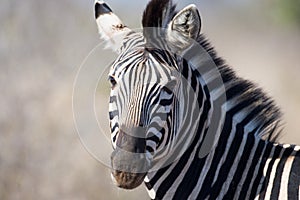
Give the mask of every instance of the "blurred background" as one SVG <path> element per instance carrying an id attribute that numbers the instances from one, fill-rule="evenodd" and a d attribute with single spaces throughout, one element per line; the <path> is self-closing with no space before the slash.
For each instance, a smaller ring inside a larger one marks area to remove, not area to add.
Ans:
<path id="1" fill-rule="evenodd" d="M 143 186 L 133 191 L 124 191 L 116 188 L 110 180 L 109 170 L 94 159 L 87 152 L 78 138 L 73 120 L 72 107 L 72 96 L 73 84 L 80 65 L 89 52 L 100 42 L 93 16 L 93 1 L 75 0 L 46 1 L 32 0 L 3 0 L 0 6 L 0 89 L 1 93 L 0 104 L 0 200 L 35 199 L 51 200 L 56 199 L 88 200 L 117 199 L 149 199 Z M 284 113 L 285 128 L 280 142 L 300 143 L 299 118 L 300 108 L 300 0 L 226 0 L 222 1 L 188 0 L 177 0 L 180 8 L 190 3 L 195 3 L 201 11 L 204 26 L 203 31 L 209 38 L 219 53 L 241 76 L 252 80 L 264 88 L 267 93 L 274 98 Z M 131 0 L 125 1 L 107 0 L 108 3 L 124 22 L 133 28 L 139 28 L 143 10 L 148 1 L 144 0 L 135 1 Z M 106 112 L 108 99 L 108 85 L 105 85 L 96 92 L 101 97 L 102 121 L 107 120 Z"/>

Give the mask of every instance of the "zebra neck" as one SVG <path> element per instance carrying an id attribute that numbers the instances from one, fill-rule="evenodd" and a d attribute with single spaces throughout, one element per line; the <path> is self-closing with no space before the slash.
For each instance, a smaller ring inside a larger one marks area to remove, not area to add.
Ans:
<path id="1" fill-rule="evenodd" d="M 274 143 L 269 142 L 266 147 L 264 154 L 263 161 L 260 168 L 263 168 L 263 178 L 264 184 L 260 184 L 258 188 L 259 194 L 259 199 L 265 199 L 265 197 L 270 197 L 270 199 L 299 199 L 300 185 L 300 146 L 290 145 L 289 144 L 281 145 Z"/>
<path id="2" fill-rule="evenodd" d="M 213 84 L 216 76 L 211 76 L 211 71 L 209 67 L 199 73 L 198 67 L 184 61 L 178 64 L 183 78 L 188 81 L 189 85 L 193 92 L 189 93 L 185 87 L 179 88 L 179 100 L 175 108 L 176 113 L 172 123 L 176 125 L 171 135 L 175 138 L 178 145 L 176 149 L 184 149 L 183 155 L 178 153 L 179 157 L 158 169 L 150 171 L 145 179 L 145 183 L 151 199 L 254 199 L 258 196 L 263 197 L 268 195 L 272 199 L 294 199 L 298 199 L 300 178 L 300 147 L 289 145 L 279 145 L 274 142 L 277 136 L 276 129 L 280 116 L 280 112 L 269 98 L 259 89 L 249 82 L 237 77 L 231 69 L 225 65 L 221 59 L 217 58 L 215 52 L 203 37 L 199 42 L 211 56 L 219 71 L 223 82 L 219 84 Z M 206 155 L 202 157 L 203 145 L 211 127 L 215 127 L 213 134 L 213 144 Z M 219 120 L 215 120 L 214 115 L 221 112 Z M 294 188 L 292 192 L 280 188 Z M 220 99 L 225 93 L 226 101 Z M 191 54 L 188 60 L 193 60 L 193 55 Z M 297 186 L 290 187 L 291 182 Z M 198 63 L 208 63 L 203 61 Z"/>
<path id="3" fill-rule="evenodd" d="M 175 161 L 170 165 L 157 171 L 149 173 L 145 181 L 149 194 L 152 199 L 173 199 L 174 196 L 179 199 L 205 199 L 209 197 L 211 199 L 236 199 L 240 196 L 240 199 L 253 199 L 258 196 L 270 195 L 271 191 L 277 188 L 278 192 L 271 195 L 276 195 L 287 198 L 287 191 L 281 191 L 280 188 L 288 188 L 287 185 L 291 183 L 300 183 L 300 147 L 289 145 L 279 145 L 265 141 L 251 135 L 243 135 L 239 134 L 232 138 L 232 142 L 229 141 L 220 143 L 210 153 L 207 157 L 201 159 L 198 157 L 199 143 L 194 141 L 193 145 L 179 160 Z M 298 198 L 298 192 L 296 192 L 299 186 L 294 188 L 293 194 Z"/>

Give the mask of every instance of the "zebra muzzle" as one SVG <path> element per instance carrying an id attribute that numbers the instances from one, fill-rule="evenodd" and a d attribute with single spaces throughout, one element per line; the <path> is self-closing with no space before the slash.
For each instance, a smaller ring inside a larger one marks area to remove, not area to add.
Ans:
<path id="1" fill-rule="evenodd" d="M 126 189 L 133 189 L 139 186 L 143 181 L 150 167 L 150 163 L 146 156 L 146 142 L 145 138 L 135 137 L 124 132 L 120 130 L 118 137 L 117 143 L 117 147 L 111 155 L 112 173 L 115 182 L 118 187 Z"/>

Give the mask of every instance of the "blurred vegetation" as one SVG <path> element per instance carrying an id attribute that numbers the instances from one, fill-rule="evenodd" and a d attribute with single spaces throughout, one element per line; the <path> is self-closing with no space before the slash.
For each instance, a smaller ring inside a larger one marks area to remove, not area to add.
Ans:
<path id="1" fill-rule="evenodd" d="M 299 29 L 300 27 L 300 0 L 275 0 L 274 3 L 275 10 L 274 11 L 274 15 L 277 19 L 282 21 L 283 22 L 292 25 L 296 25 Z"/>

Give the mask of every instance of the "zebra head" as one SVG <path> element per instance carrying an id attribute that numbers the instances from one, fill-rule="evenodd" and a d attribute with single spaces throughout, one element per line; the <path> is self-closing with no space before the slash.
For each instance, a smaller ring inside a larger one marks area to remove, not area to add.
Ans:
<path id="1" fill-rule="evenodd" d="M 112 175 L 118 187 L 132 189 L 140 185 L 149 171 L 161 163 L 163 158 L 168 158 L 167 154 L 178 154 L 174 150 L 175 143 L 173 139 L 179 126 L 175 121 L 181 120 L 177 115 L 189 113 L 188 108 L 184 111 L 176 108 L 181 104 L 180 100 L 185 94 L 182 84 L 179 60 L 176 53 L 189 47 L 192 40 L 196 40 L 200 34 L 201 22 L 199 12 L 194 5 L 188 6 L 179 12 L 175 12 L 175 7 L 170 0 L 152 0 L 148 5 L 143 17 L 143 33 L 135 32 L 123 24 L 123 23 L 103 1 L 95 0 L 95 15 L 100 35 L 108 44 L 111 48 L 119 54 L 110 69 L 109 78 L 111 85 L 111 92 L 109 106 L 109 111 L 111 134 L 111 138 L 114 150 L 111 156 L 112 169 Z"/>

